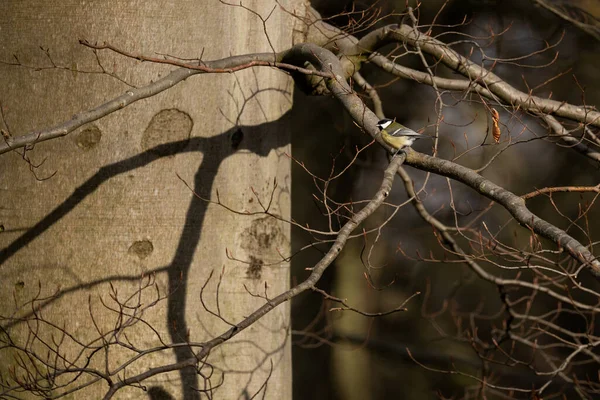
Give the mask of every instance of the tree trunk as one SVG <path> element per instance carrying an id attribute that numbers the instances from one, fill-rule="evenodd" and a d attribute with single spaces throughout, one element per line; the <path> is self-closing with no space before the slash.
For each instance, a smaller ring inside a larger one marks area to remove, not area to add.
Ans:
<path id="1" fill-rule="evenodd" d="M 0 234 L 0 281 L 2 325 L 16 344 L 1 351 L 3 386 L 14 387 L 27 380 L 45 388 L 44 396 L 55 396 L 98 377 L 84 372 L 75 382 L 62 386 L 77 375 L 67 374 L 50 383 L 46 371 L 68 367 L 94 368 L 115 382 L 158 366 L 188 359 L 201 347 L 183 346 L 145 354 L 115 374 L 119 367 L 142 351 L 170 343 L 201 343 L 217 336 L 265 302 L 265 298 L 288 288 L 288 265 L 280 255 L 289 255 L 289 226 L 260 212 L 272 200 L 269 212 L 290 218 L 289 116 L 293 84 L 284 72 L 262 67 L 234 73 L 195 76 L 158 95 L 143 100 L 85 126 L 60 139 L 40 143 L 23 158 L 18 150 L 0 156 L 1 183 L 0 222 L 6 230 Z M 160 58 L 160 53 L 186 58 L 216 59 L 236 54 L 282 50 L 291 46 L 294 20 L 278 7 L 266 22 L 267 40 L 260 18 L 247 10 L 215 1 L 87 2 L 68 0 L 61 2 L 8 1 L 0 18 L 0 60 L 18 65 L 0 64 L 0 90 L 4 119 L 0 127 L 14 136 L 55 125 L 131 90 L 123 81 L 138 88 L 164 77 L 175 67 L 140 62 L 106 51 L 96 52 L 78 44 L 78 39 L 110 44 L 127 51 Z M 288 307 L 281 306 L 231 341 L 217 348 L 197 367 L 160 374 L 142 383 L 152 398 L 202 398 L 201 390 L 209 390 L 213 398 L 250 398 L 260 391 L 268 398 L 291 398 L 291 366 Z M 108 391 L 106 379 L 76 392 L 75 398 L 100 398 Z M 266 18 L 275 3 L 246 0 L 243 4 Z M 118 391 L 117 398 L 138 398 L 148 396 L 138 385 Z M 236 214 L 216 203 L 220 201 L 235 210 L 259 213 L 247 216 Z M 41 360 L 18 361 L 35 351 Z M 300 1 L 279 2 L 291 10 Z M 73 336 L 62 337 L 61 329 Z"/>

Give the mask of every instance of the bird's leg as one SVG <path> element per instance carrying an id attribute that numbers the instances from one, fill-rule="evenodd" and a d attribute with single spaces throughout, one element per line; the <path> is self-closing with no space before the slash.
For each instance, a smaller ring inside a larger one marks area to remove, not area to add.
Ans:
<path id="1" fill-rule="evenodd" d="M 390 162 L 403 150 L 400 148 L 398 149 L 397 149 L 391 157 L 389 157 L 389 153 L 388 152 L 389 162 Z"/>

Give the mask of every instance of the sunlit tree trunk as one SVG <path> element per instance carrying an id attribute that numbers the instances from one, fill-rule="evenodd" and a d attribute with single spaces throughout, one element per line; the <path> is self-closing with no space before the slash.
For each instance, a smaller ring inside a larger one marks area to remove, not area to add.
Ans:
<path id="1" fill-rule="evenodd" d="M 289 218 L 290 204 L 289 117 L 293 84 L 283 72 L 264 68 L 229 74 L 198 75 L 157 96 L 143 100 L 76 130 L 64 138 L 38 144 L 23 157 L 20 150 L 0 156 L 0 222 L 6 230 L 0 234 L 0 290 L 3 294 L 0 315 L 13 317 L 1 322 L 24 346 L 31 345 L 49 358 L 36 363 L 65 367 L 66 359 L 109 375 L 139 352 L 169 343 L 201 343 L 219 335 L 265 302 L 264 297 L 283 292 L 288 285 L 288 264 L 281 257 L 289 255 L 289 226 L 259 212 L 270 204 L 269 212 Z M 0 98 L 4 117 L 0 127 L 13 136 L 58 124 L 119 95 L 167 76 L 175 67 L 144 63 L 105 51 L 94 52 L 77 41 L 106 42 L 125 50 L 161 58 L 163 53 L 184 58 L 216 59 L 235 54 L 280 50 L 291 47 L 294 20 L 277 7 L 266 22 L 267 38 L 260 18 L 245 9 L 216 1 L 84 2 L 69 0 L 61 2 L 5 2 L 0 18 L 0 60 L 15 65 L 0 64 Z M 201 390 L 210 390 L 214 398 L 249 398 L 264 390 L 275 398 L 291 398 L 291 364 L 288 307 L 279 307 L 234 339 L 214 351 L 198 367 L 158 375 L 144 383 L 152 398 L 202 398 Z M 164 364 L 188 360 L 200 347 L 181 346 L 144 355 L 111 377 L 116 381 Z M 1 353 L 4 379 L 23 376 L 15 351 Z M 266 18 L 276 3 L 246 0 L 243 5 Z M 109 386 L 103 380 L 79 393 L 77 398 L 100 398 Z M 53 397 L 72 387 L 59 387 L 75 376 L 65 375 L 47 389 Z M 124 388 L 116 398 L 148 396 L 138 386 Z M 248 216 L 231 213 L 216 202 L 220 201 L 236 210 L 260 213 Z M 104 346 L 98 337 L 117 343 L 94 353 L 90 350 Z M 301 2 L 289 0 L 280 3 L 291 9 Z M 98 377 L 85 374 L 77 383 L 88 382 Z M 72 335 L 58 344 L 61 329 Z M 65 360 L 55 361 L 57 351 Z M 29 324 L 13 318 L 26 318 Z"/>

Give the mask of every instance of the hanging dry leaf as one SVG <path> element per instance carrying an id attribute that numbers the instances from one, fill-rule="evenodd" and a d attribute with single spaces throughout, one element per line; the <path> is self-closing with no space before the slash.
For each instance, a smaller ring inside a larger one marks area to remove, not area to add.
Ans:
<path id="1" fill-rule="evenodd" d="M 501 132 L 499 125 L 499 115 L 498 111 L 492 108 L 491 107 L 492 121 L 493 125 L 492 132 L 493 137 L 496 144 L 499 144 L 500 140 Z"/>

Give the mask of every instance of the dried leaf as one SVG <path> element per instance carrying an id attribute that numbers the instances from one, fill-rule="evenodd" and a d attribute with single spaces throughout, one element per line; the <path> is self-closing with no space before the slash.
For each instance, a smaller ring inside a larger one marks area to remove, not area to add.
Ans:
<path id="1" fill-rule="evenodd" d="M 499 115 L 498 111 L 492 108 L 491 107 L 492 121 L 493 125 L 492 132 L 493 137 L 496 144 L 499 144 L 501 135 L 501 131 L 499 125 Z"/>

